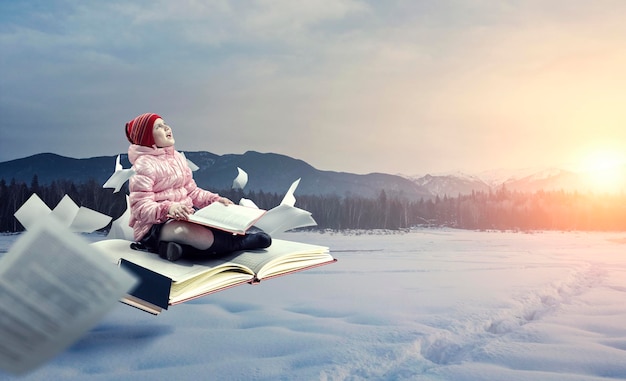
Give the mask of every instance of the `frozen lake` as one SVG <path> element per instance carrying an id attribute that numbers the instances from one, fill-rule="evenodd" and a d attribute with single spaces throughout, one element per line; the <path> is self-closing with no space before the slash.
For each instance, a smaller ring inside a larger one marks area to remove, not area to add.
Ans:
<path id="1" fill-rule="evenodd" d="M 402 234 L 372 234 L 288 233 L 286 239 L 329 246 L 338 263 L 250 286 L 245 285 L 186 303 L 154 316 L 120 304 L 76 344 L 43 367 L 18 379 L 23 380 L 196 380 L 200 379 L 257 380 L 297 379 L 314 380 L 591 380 L 626 379 L 626 233 L 540 232 L 534 234 L 448 230 L 419 230 Z M 16 236 L 1 236 L 0 252 L 7 249 Z M 1 381 L 14 378 L 0 372 Z"/>

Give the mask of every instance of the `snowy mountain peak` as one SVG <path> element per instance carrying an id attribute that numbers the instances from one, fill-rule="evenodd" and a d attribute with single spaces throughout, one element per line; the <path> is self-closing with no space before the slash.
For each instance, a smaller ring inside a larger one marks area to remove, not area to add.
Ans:
<path id="1" fill-rule="evenodd" d="M 409 177 L 415 183 L 426 188 L 434 195 L 444 196 L 442 195 L 454 196 L 461 194 L 469 194 L 473 191 L 485 191 L 494 190 L 504 186 L 509 190 L 524 192 L 534 192 L 542 190 L 548 191 L 559 190 L 584 192 L 598 190 L 597 186 L 589 175 L 589 173 L 577 172 L 560 168 L 551 167 L 549 168 L 528 168 L 513 170 L 499 169 L 482 172 L 476 175 L 468 174 L 458 171 L 437 174 Z M 626 167 L 625 169 L 624 181 L 620 188 L 611 189 L 613 191 L 626 190 Z"/>

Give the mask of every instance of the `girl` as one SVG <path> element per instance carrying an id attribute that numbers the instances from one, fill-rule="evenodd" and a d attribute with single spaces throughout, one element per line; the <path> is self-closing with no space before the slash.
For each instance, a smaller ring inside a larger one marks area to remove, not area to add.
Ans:
<path id="1" fill-rule="evenodd" d="M 194 212 L 194 207 L 201 208 L 215 202 L 220 202 L 226 205 L 232 204 L 232 201 L 197 186 L 184 156 L 175 150 L 172 130 L 158 114 L 148 113 L 137 116 L 125 125 L 126 136 L 131 144 L 128 151 L 128 157 L 136 173 L 129 181 L 131 215 L 129 224 L 133 229 L 136 248 L 144 248 L 158 253 L 160 257 L 174 262 L 182 256 L 195 258 L 228 253 L 232 251 L 261 249 L 271 246 L 271 237 L 264 232 L 236 236 L 226 232 L 196 224 L 187 221 L 188 216 Z"/>

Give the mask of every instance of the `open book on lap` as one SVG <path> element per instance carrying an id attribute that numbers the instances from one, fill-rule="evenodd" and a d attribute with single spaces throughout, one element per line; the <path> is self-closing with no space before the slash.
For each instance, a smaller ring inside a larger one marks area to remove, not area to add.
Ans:
<path id="1" fill-rule="evenodd" d="M 262 250 L 235 252 L 226 256 L 199 261 L 180 260 L 174 263 L 162 259 L 152 253 L 130 249 L 130 241 L 116 239 L 114 240 L 105 240 L 94 243 L 112 262 L 117 263 L 134 273 L 142 280 L 144 291 L 140 292 L 140 287 L 130 292 L 128 297 L 121 301 L 152 313 L 157 314 L 170 305 L 174 305 L 245 283 L 256 283 L 262 280 L 335 262 L 327 247 L 283 240 L 274 239 L 270 247 Z M 155 288 L 163 291 L 154 292 Z M 149 290 L 148 294 L 144 294 L 145 290 Z M 168 303 L 163 303 L 164 297 Z"/>
<path id="2" fill-rule="evenodd" d="M 257 221 L 265 214 L 266 210 L 233 204 L 229 205 L 225 205 L 219 202 L 215 202 L 191 214 L 188 219 L 191 222 L 203 225 L 238 234 L 243 234 Z"/>

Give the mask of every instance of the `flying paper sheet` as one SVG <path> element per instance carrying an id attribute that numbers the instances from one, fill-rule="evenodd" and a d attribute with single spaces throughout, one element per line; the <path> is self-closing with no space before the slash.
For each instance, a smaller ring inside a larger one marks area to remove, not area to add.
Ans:
<path id="1" fill-rule="evenodd" d="M 118 192 L 126 181 L 136 173 L 132 168 L 127 169 L 123 169 L 120 160 L 120 155 L 117 155 L 116 162 L 114 172 L 111 176 L 105 183 L 102 188 L 114 188 L 114 193 Z"/>
<path id="2" fill-rule="evenodd" d="M 130 197 L 126 196 L 126 209 L 124 213 L 118 218 L 112 222 L 110 231 L 107 236 L 107 239 L 122 239 L 130 241 L 134 241 L 133 229 L 129 225 L 130 215 L 130 211 L 129 198 Z"/>
<path id="3" fill-rule="evenodd" d="M 281 205 L 285 205 L 294 206 L 296 201 L 294 194 L 297 187 L 298 186 L 301 179 L 299 177 L 299 179 L 292 183 L 292 184 L 285 195 L 282 201 L 281 200 Z"/>
<path id="4" fill-rule="evenodd" d="M 55 218 L 56 222 L 75 232 L 90 233 L 94 231 L 105 227 L 111 221 L 111 217 L 88 208 L 77 206 L 69 196 L 66 194 L 53 210 L 50 210 L 42 200 L 34 193 L 14 214 L 17 220 L 28 230 L 41 219 L 49 215 Z"/>
<path id="5" fill-rule="evenodd" d="M 246 185 L 248 181 L 248 174 L 244 171 L 241 168 L 237 167 L 238 173 L 237 177 L 235 178 L 233 182 L 232 189 L 243 189 Z"/>
<path id="6" fill-rule="evenodd" d="M 312 217 L 311 213 L 305 210 L 285 204 L 281 204 L 265 213 L 260 220 L 255 223 L 255 226 L 261 229 L 272 236 L 286 232 L 287 230 L 318 225 Z"/>
<path id="7" fill-rule="evenodd" d="M 296 201 L 294 193 L 301 179 L 299 179 L 291 184 L 280 205 L 266 212 L 260 220 L 254 225 L 271 235 L 276 235 L 292 229 L 318 225 L 312 217 L 311 213 L 307 211 L 294 206 Z"/>
<path id="8" fill-rule="evenodd" d="M 34 192 L 29 199 L 14 213 L 15 218 L 23 225 L 26 230 L 28 230 L 44 216 L 46 216 L 51 213 L 51 210 Z"/>
<path id="9" fill-rule="evenodd" d="M 64 226 L 69 227 L 77 215 L 79 210 L 79 208 L 70 197 L 66 194 L 52 211 L 52 215 L 56 217 Z"/>
<path id="10" fill-rule="evenodd" d="M 70 229 L 74 232 L 85 233 L 91 233 L 97 230 L 106 227 L 110 223 L 112 219 L 110 216 L 106 215 L 85 207 L 81 206 L 78 211 L 74 219 L 70 225 Z"/>
<path id="11" fill-rule="evenodd" d="M 109 216 L 85 207 L 76 205 L 74 201 L 66 194 L 52 211 L 51 214 L 57 218 L 64 226 L 69 227 L 72 232 L 89 233 L 102 228 L 108 225 L 112 218 Z"/>
<path id="12" fill-rule="evenodd" d="M 241 198 L 238 205 L 250 207 L 258 209 L 258 207 L 252 200 L 245 198 Z"/>
<path id="13" fill-rule="evenodd" d="M 197 165 L 187 158 L 186 159 L 186 154 L 185 156 L 184 152 L 180 152 L 181 154 L 185 159 L 188 165 L 192 172 L 194 172 L 198 170 L 199 168 Z"/>

